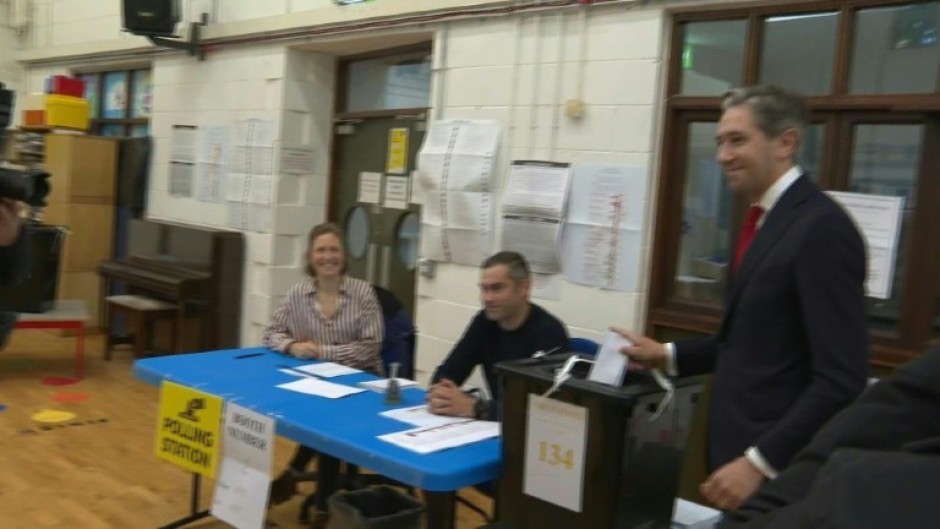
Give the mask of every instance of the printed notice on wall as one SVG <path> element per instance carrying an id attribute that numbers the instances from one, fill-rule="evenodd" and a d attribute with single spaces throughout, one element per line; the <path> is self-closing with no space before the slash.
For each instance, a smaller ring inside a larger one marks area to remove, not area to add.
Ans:
<path id="1" fill-rule="evenodd" d="M 409 129 L 403 127 L 389 129 L 387 163 L 386 172 L 392 174 L 404 174 L 407 172 L 408 156 L 408 149 Z"/>
<path id="2" fill-rule="evenodd" d="M 203 128 L 199 135 L 199 146 L 196 167 L 196 198 L 203 202 L 222 203 L 225 197 L 226 177 L 230 152 L 229 130 L 227 126 L 216 125 Z"/>
<path id="3" fill-rule="evenodd" d="M 520 253 L 526 258 L 533 272 L 554 273 L 560 271 L 559 252 L 560 235 L 571 172 L 569 164 L 544 161 L 513 161 L 503 199 L 501 248 L 507 250 L 511 249 Z"/>
<path id="4" fill-rule="evenodd" d="M 528 394 L 528 421 L 526 429 L 526 446 L 523 476 L 523 493 L 577 512 L 582 512 L 584 464 L 588 420 L 586 408 L 535 394 Z"/>
<path id="5" fill-rule="evenodd" d="M 169 175 L 169 192 L 172 197 L 187 198 L 194 197 L 194 182 L 196 155 L 197 127 L 186 125 L 173 125 L 171 135 L 171 145 Z"/>
<path id="6" fill-rule="evenodd" d="M 372 204 L 379 204 L 381 196 L 382 173 L 370 172 L 360 172 L 359 176 L 358 195 L 358 202 Z"/>
<path id="7" fill-rule="evenodd" d="M 421 233 L 421 255 L 427 259 L 476 266 L 490 253 L 492 242 L 492 217 L 493 167 L 498 145 L 500 126 L 498 122 L 486 120 L 444 120 L 431 123 L 418 156 L 419 168 L 412 183 L 416 202 L 423 205 Z"/>
<path id="8" fill-rule="evenodd" d="M 225 407 L 223 458 L 220 473 L 216 485 L 211 511 L 212 515 L 240 529 L 263 529 L 266 514 L 272 464 L 275 421 L 271 418 L 230 402 Z"/>
<path id="9" fill-rule="evenodd" d="M 637 289 L 639 274 L 639 263 L 642 255 L 641 246 L 645 209 L 648 172 L 645 167 L 576 164 L 572 169 L 573 174 L 566 218 L 561 243 L 562 267 L 566 278 L 571 282 L 613 290 L 632 291 Z"/>
<path id="10" fill-rule="evenodd" d="M 873 298 L 890 299 L 895 271 L 896 258 L 904 200 L 902 197 L 831 191 L 829 193 L 847 212 L 856 224 L 865 241 L 868 260 L 866 284 L 866 295 Z"/>
<path id="11" fill-rule="evenodd" d="M 314 157 L 314 151 L 312 148 L 296 146 L 282 146 L 280 150 L 280 168 L 281 172 L 291 174 L 311 174 L 313 171 Z"/>
<path id="12" fill-rule="evenodd" d="M 409 185 L 409 178 L 402 176 L 386 176 L 385 181 L 384 208 L 408 209 Z"/>

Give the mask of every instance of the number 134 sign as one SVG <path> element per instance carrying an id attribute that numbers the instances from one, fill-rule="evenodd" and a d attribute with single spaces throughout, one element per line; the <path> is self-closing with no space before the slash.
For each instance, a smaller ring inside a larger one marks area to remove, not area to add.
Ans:
<path id="1" fill-rule="evenodd" d="M 584 471 L 584 453 L 587 429 L 587 413 L 585 408 L 534 394 L 528 394 L 528 416 L 523 484 L 524 493 L 577 512 L 581 512 Z"/>

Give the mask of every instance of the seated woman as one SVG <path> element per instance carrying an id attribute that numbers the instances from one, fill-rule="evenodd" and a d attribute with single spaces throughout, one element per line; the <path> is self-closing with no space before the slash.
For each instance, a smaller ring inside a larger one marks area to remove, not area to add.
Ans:
<path id="1" fill-rule="evenodd" d="M 305 268 L 310 276 L 292 287 L 281 305 L 276 309 L 264 334 L 263 342 L 267 347 L 297 358 L 329 361 L 381 375 L 383 369 L 380 354 L 384 333 L 382 312 L 376 295 L 371 285 L 364 281 L 346 276 L 345 251 L 342 230 L 334 223 L 316 225 L 309 234 Z M 308 447 L 300 446 L 288 468 L 272 485 L 271 503 L 275 505 L 286 501 L 296 493 L 296 484 L 309 462 L 316 453 Z M 319 463 L 319 490 L 334 490 L 339 472 L 339 460 L 321 455 Z M 327 494 L 318 494 L 316 509 L 325 514 Z"/>

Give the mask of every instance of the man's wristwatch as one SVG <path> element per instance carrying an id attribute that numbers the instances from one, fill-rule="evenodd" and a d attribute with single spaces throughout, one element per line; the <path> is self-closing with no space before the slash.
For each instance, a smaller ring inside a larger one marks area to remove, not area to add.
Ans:
<path id="1" fill-rule="evenodd" d="M 474 403 L 473 411 L 475 419 L 484 419 L 488 418 L 489 408 L 489 402 L 485 399 L 479 396 Z"/>

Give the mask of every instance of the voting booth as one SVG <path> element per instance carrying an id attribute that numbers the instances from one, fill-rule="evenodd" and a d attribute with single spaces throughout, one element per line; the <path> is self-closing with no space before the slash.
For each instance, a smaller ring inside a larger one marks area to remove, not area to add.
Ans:
<path id="1" fill-rule="evenodd" d="M 502 383 L 502 444 L 504 472 L 497 489 L 496 513 L 499 526 L 514 529 L 543 529 L 581 527 L 597 529 L 668 529 L 682 469 L 683 457 L 695 404 L 702 385 L 701 376 L 664 382 L 668 391 L 646 373 L 628 373 L 621 387 L 586 380 L 589 363 L 576 363 L 571 371 L 572 376 L 549 395 L 545 395 L 554 385 L 556 373 L 571 355 L 565 354 L 501 363 L 497 368 Z"/>

